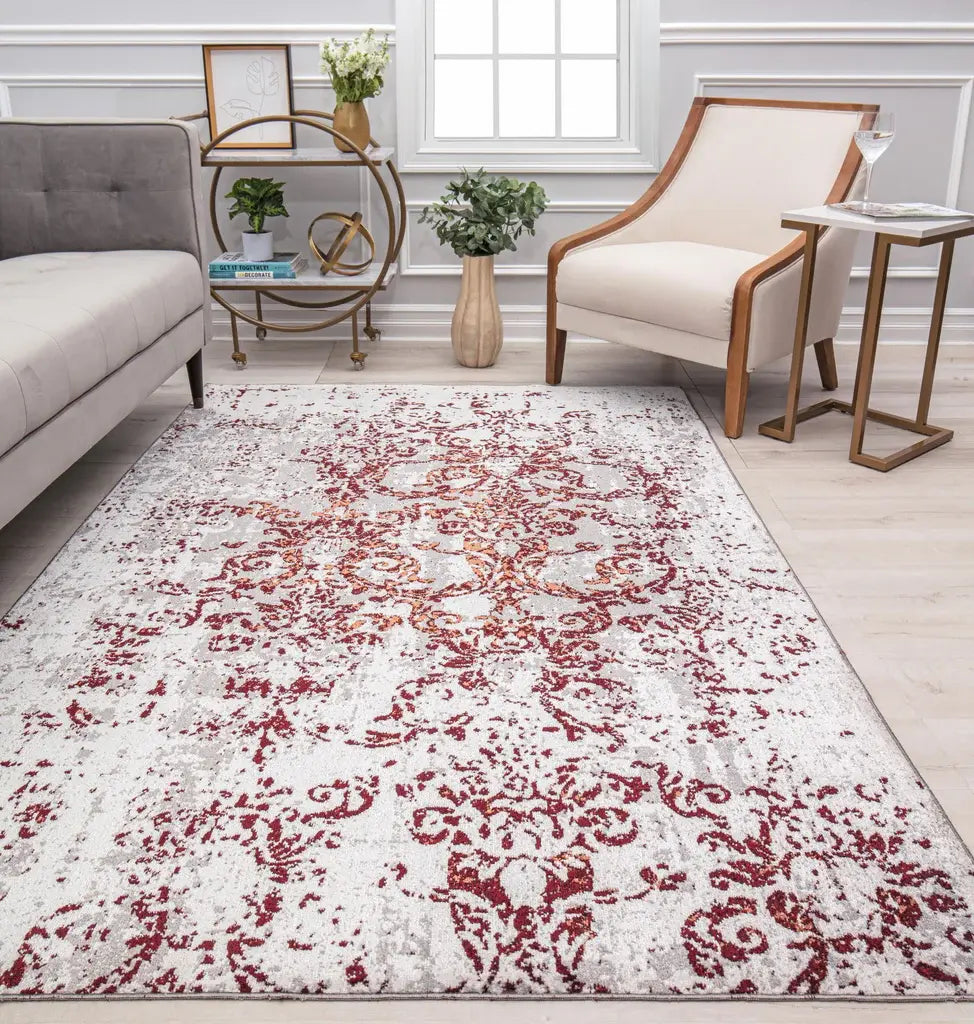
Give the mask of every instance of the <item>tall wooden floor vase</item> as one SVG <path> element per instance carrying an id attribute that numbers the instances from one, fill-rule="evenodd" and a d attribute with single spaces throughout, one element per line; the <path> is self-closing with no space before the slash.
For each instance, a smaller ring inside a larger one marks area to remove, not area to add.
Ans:
<path id="1" fill-rule="evenodd" d="M 469 367 L 488 367 L 495 364 L 503 343 L 503 326 L 495 289 L 493 256 L 464 256 L 460 294 L 452 321 L 452 343 L 456 358 L 461 365 Z"/>

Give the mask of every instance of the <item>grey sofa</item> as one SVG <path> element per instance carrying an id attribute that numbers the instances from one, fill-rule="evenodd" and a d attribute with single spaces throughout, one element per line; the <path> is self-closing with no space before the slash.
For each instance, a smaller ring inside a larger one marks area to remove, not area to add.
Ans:
<path id="1" fill-rule="evenodd" d="M 202 349 L 209 331 L 198 139 L 193 125 L 170 121 L 4 120 L 0 120 L 0 528 L 185 363 L 195 407 L 203 405 Z"/>

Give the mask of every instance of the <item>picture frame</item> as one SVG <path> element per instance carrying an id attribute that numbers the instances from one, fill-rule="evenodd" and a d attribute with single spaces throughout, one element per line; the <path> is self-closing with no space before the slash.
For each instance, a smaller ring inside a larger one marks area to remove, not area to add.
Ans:
<path id="1" fill-rule="evenodd" d="M 292 116 L 294 110 L 290 47 L 286 44 L 203 44 L 203 58 L 208 120 L 211 138 L 244 121 L 263 116 Z M 271 121 L 247 127 L 217 144 L 215 149 L 293 149 L 295 145 L 295 127 L 292 121 Z"/>

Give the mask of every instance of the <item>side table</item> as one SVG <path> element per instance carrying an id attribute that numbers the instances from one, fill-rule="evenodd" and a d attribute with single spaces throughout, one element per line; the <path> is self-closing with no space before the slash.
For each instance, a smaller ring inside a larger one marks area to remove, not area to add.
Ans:
<path id="1" fill-rule="evenodd" d="M 804 259 L 786 409 L 784 415 L 760 425 L 760 434 L 791 443 L 797 424 L 831 411 L 839 411 L 854 416 L 849 461 L 884 473 L 950 441 L 954 432 L 927 422 L 940 340 L 955 239 L 974 234 L 974 219 L 878 219 L 821 206 L 782 213 L 782 226 L 805 231 Z M 874 237 L 864 319 L 852 403 L 831 399 L 798 409 L 818 240 L 824 227 L 871 233 Z M 918 247 L 940 243 L 941 253 L 929 335 L 916 415 L 912 419 L 868 408 L 890 255 L 893 243 Z M 923 439 L 886 457 L 877 456 L 862 451 L 867 419 L 922 435 Z"/>

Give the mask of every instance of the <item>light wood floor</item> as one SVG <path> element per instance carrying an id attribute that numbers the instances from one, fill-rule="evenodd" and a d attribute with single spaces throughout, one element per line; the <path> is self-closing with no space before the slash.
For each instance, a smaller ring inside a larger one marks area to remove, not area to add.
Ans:
<path id="1" fill-rule="evenodd" d="M 792 447 L 758 436 L 755 424 L 781 412 L 787 367 L 777 366 L 754 376 L 746 432 L 732 443 L 721 434 L 722 375 L 715 370 L 657 358 L 613 345 L 569 344 L 564 384 L 678 384 L 687 390 L 742 485 L 838 639 L 880 709 L 970 847 L 974 845 L 974 373 L 974 345 L 943 348 L 931 419 L 958 432 L 951 444 L 885 476 L 847 462 L 850 420 L 837 414 L 802 426 Z M 675 1022 L 933 1022 L 974 1022 L 974 1004 L 859 1004 L 564 1002 L 237 1002 L 213 1000 L 0 1004 L 1 1024 L 52 1022 L 208 1022 L 360 1022 L 552 1024 Z M 345 344 L 276 339 L 248 344 L 249 369 L 237 372 L 229 361 L 229 345 L 215 343 L 207 349 L 207 379 L 214 383 L 519 383 L 543 381 L 543 347 L 533 343 L 509 343 L 495 368 L 479 371 L 455 367 L 448 345 L 381 342 L 371 347 L 367 371 L 353 373 Z M 174 377 L 0 534 L 0 612 L 7 609 L 136 459 L 185 407 L 188 395 L 183 373 Z M 881 350 L 872 404 L 890 411 L 910 413 L 922 361 L 921 347 L 891 346 Z M 838 348 L 842 397 L 849 397 L 856 348 Z M 877 450 L 899 448 L 903 435 L 877 430 L 868 435 Z M 809 400 L 819 393 L 812 358 L 804 393 Z"/>

